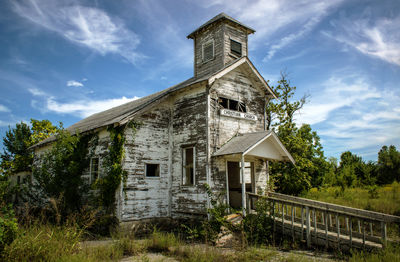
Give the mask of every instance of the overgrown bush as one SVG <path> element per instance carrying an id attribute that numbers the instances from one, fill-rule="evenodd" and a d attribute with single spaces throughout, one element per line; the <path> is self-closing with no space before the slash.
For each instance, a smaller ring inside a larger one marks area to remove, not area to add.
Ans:
<path id="1" fill-rule="evenodd" d="M 0 253 L 2 252 L 5 246 L 10 244 L 15 239 L 18 229 L 18 225 L 12 209 L 10 206 L 3 206 L 0 210 Z"/>
<path id="2" fill-rule="evenodd" d="M 248 242 L 252 244 L 266 244 L 272 240 L 273 232 L 273 220 L 271 216 L 272 212 L 272 204 L 262 199 L 261 199 L 256 202 L 255 207 L 256 212 L 252 214 L 248 214 L 244 219 L 243 224 L 243 228 L 247 238 Z"/>
<path id="3" fill-rule="evenodd" d="M 209 216 L 209 220 L 203 222 L 203 226 L 204 230 L 203 229 L 204 239 L 212 241 L 216 239 L 221 230 L 221 226 L 229 226 L 227 222 L 225 217 L 228 213 L 229 207 L 222 199 L 225 195 L 224 192 L 217 194 L 213 193 L 210 188 L 208 184 L 206 184 L 205 187 L 207 193 L 212 207 L 207 210 Z"/>

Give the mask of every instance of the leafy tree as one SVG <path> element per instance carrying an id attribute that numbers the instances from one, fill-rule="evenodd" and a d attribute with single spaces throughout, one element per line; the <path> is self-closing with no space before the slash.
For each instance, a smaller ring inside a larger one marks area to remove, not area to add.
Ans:
<path id="1" fill-rule="evenodd" d="M 31 127 L 27 124 L 23 122 L 19 123 L 18 122 L 14 128 L 9 127 L 9 129 L 6 133 L 3 139 L 4 151 L 0 156 L 1 160 L 0 167 L 4 175 L 9 175 L 24 171 L 31 171 L 33 159 L 33 152 L 28 148 L 32 145 L 54 134 L 59 128 L 55 126 L 48 120 L 40 120 L 31 119 Z"/>
<path id="2" fill-rule="evenodd" d="M 4 173 L 4 174 L 8 175 L 22 171 L 30 171 L 33 158 L 32 153 L 28 149 L 31 144 L 31 129 L 26 123 L 22 122 L 21 123 L 17 123 L 15 128 L 9 128 L 5 135 L 3 139 L 4 151 L 1 157 L 1 163 L 0 165 Z"/>
<path id="3" fill-rule="evenodd" d="M 384 145 L 378 153 L 378 161 L 377 165 L 378 171 L 378 184 L 387 184 L 396 181 L 400 182 L 400 152 L 392 145 L 388 147 Z"/>
<path id="4" fill-rule="evenodd" d="M 82 176 L 83 172 L 89 165 L 90 157 L 88 144 L 92 136 L 88 135 L 84 136 L 72 135 L 66 130 L 59 130 L 56 136 L 56 140 L 52 145 L 51 149 L 45 152 L 40 156 L 40 160 L 36 163 L 33 169 L 33 175 L 35 179 L 35 186 L 36 200 L 40 201 L 48 199 L 55 199 L 59 201 L 59 208 L 61 215 L 65 216 L 75 211 L 79 211 L 84 202 L 84 197 L 88 191 L 88 185 L 83 181 Z"/>
<path id="5" fill-rule="evenodd" d="M 297 195 L 304 191 L 306 191 L 312 186 L 317 187 L 322 185 L 324 175 L 328 168 L 328 166 L 323 153 L 323 149 L 319 137 L 316 132 L 311 129 L 310 125 L 302 125 L 299 129 L 294 121 L 294 115 L 304 106 L 307 96 L 303 96 L 300 100 L 292 101 L 295 93 L 296 87 L 290 85 L 290 83 L 286 78 L 286 74 L 281 74 L 281 80 L 278 81 L 278 85 L 272 88 L 280 100 L 269 103 L 266 109 L 267 115 L 267 126 L 275 130 L 280 139 L 296 161 L 295 165 L 278 162 L 271 165 L 271 172 L 275 178 L 277 188 L 280 192 L 284 193 Z"/>

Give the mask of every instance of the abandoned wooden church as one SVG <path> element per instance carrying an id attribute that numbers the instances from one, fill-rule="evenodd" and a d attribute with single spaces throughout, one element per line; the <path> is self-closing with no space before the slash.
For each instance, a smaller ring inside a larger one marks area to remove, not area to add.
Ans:
<path id="1" fill-rule="evenodd" d="M 116 215 L 121 222 L 147 218 L 166 217 L 173 218 L 204 214 L 210 205 L 204 184 L 208 184 L 213 192 L 226 192 L 226 202 L 233 207 L 240 208 L 245 206 L 244 192 L 265 193 L 268 177 L 268 160 L 294 162 L 292 157 L 272 131 L 266 130 L 265 107 L 269 100 L 276 98 L 269 86 L 248 58 L 248 35 L 256 31 L 221 12 L 186 37 L 194 41 L 194 76 L 176 85 L 151 95 L 90 116 L 67 128 L 70 132 L 97 133 L 99 141 L 85 178 L 92 182 L 102 175 L 102 161 L 107 153 L 110 137 L 106 127 L 127 125 L 132 120 L 141 124 L 134 134 L 128 126 L 125 130 L 125 137 L 123 167 L 127 174 L 127 178 L 117 191 Z M 35 152 L 37 154 L 49 147 L 54 138 L 49 138 L 36 145 Z"/>

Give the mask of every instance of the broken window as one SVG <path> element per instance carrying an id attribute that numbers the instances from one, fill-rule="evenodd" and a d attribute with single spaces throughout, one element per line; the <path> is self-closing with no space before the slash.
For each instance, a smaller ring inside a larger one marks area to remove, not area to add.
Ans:
<path id="1" fill-rule="evenodd" d="M 92 183 L 93 183 L 98 179 L 99 175 L 99 158 L 97 157 L 93 157 L 95 158 L 91 158 L 90 167 L 90 178 Z"/>
<path id="2" fill-rule="evenodd" d="M 160 175 L 160 165 L 158 164 L 146 164 L 145 167 L 145 171 L 146 177 L 159 177 Z"/>
<path id="3" fill-rule="evenodd" d="M 235 41 L 231 39 L 230 41 L 231 49 L 231 53 L 237 56 L 241 57 L 242 55 L 242 44 L 239 42 Z"/>
<path id="4" fill-rule="evenodd" d="M 214 58 L 214 43 L 215 42 L 211 41 L 206 43 L 202 45 L 203 57 L 203 62 L 205 62 Z"/>
<path id="5" fill-rule="evenodd" d="M 188 148 L 183 148 L 183 171 L 182 184 L 185 185 L 194 185 L 195 181 L 194 173 L 195 167 L 195 147 L 186 147 Z"/>
<path id="6" fill-rule="evenodd" d="M 222 97 L 218 97 L 218 102 L 222 108 L 228 109 L 232 110 L 246 113 L 247 112 L 246 105 L 242 102 L 235 100 Z"/>

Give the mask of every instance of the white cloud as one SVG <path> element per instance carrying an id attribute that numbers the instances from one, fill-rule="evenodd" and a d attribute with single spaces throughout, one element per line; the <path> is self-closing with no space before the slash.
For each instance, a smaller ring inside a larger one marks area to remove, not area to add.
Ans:
<path id="1" fill-rule="evenodd" d="M 0 104 L 0 112 L 10 112 L 10 109 L 5 106 Z"/>
<path id="2" fill-rule="evenodd" d="M 75 115 L 81 117 L 87 117 L 91 115 L 111 108 L 140 98 L 135 96 L 136 97 L 128 98 L 125 97 L 113 99 L 97 100 L 84 100 L 67 103 L 61 103 L 56 101 L 52 96 L 47 99 L 47 109 L 54 112 L 62 114 L 70 114 Z"/>
<path id="3" fill-rule="evenodd" d="M 117 54 L 123 57 L 127 61 L 134 64 L 143 56 L 135 51 L 140 42 L 138 35 L 127 29 L 125 25 L 120 21 L 111 17 L 105 11 L 92 7 L 87 7 L 74 4 L 61 3 L 60 1 L 51 1 L 47 0 L 41 1 L 34 0 L 26 1 L 13 1 L 14 11 L 21 16 L 38 25 L 61 35 L 73 43 L 88 47 L 93 50 L 102 55 L 111 54 Z"/>
<path id="4" fill-rule="evenodd" d="M 300 114 L 296 115 L 296 122 L 300 124 L 304 123 L 313 124 L 323 138 L 325 144 L 329 144 L 330 154 L 340 154 L 344 147 L 348 150 L 358 150 L 357 153 L 364 155 L 366 151 L 374 149 L 376 153 L 382 145 L 387 144 L 399 143 L 398 135 L 400 131 L 400 107 L 397 105 L 400 100 L 400 90 L 389 90 L 383 86 L 377 88 L 373 86 L 367 81 L 365 77 L 358 75 L 346 75 L 342 74 L 341 76 L 333 76 L 328 80 L 317 87 L 314 91 L 315 96 L 311 97 L 310 102 L 306 104 Z"/>
<path id="5" fill-rule="evenodd" d="M 48 96 L 48 94 L 41 90 L 37 88 L 28 88 L 28 90 L 31 94 L 35 96 L 39 96 L 43 97 Z"/>
<path id="6" fill-rule="evenodd" d="M 329 14 L 332 9 L 344 1 L 342 0 L 301 0 L 297 1 L 285 0 L 268 0 L 246 1 L 211 0 L 201 2 L 204 7 L 208 8 L 213 7 L 219 10 L 226 10 L 227 14 L 232 16 L 247 25 L 258 30 L 252 37 L 255 41 L 264 45 L 269 45 L 275 39 L 281 39 L 271 46 L 265 60 L 271 59 L 278 50 L 301 38 L 315 28 L 323 18 Z"/>
<path id="7" fill-rule="evenodd" d="M 343 18 L 338 21 L 333 21 L 332 25 L 336 28 L 335 32 L 325 32 L 325 35 L 354 48 L 364 54 L 372 56 L 393 64 L 400 65 L 400 32 L 399 28 L 400 20 L 400 16 L 395 18 L 384 18 L 378 19 L 373 22 L 369 19 L 365 19 L 351 20 Z"/>
<path id="8" fill-rule="evenodd" d="M 73 80 L 69 80 L 68 82 L 67 80 L 67 86 L 72 87 L 70 86 L 75 87 L 82 87 L 84 86 L 83 83 Z M 85 81 L 84 79 L 83 81 Z"/>
<path id="9" fill-rule="evenodd" d="M 315 124 L 326 120 L 331 112 L 340 108 L 347 106 L 353 106 L 358 103 L 362 103 L 366 100 L 375 98 L 379 98 L 383 95 L 375 88 L 371 88 L 362 78 L 356 79 L 351 79 L 349 84 L 345 78 L 334 76 L 329 79 L 320 86 L 315 91 L 316 96 L 310 98 L 310 102 L 306 104 L 297 117 L 297 122 L 300 124 L 304 123 L 311 124 Z"/>
<path id="10" fill-rule="evenodd" d="M 120 105 L 137 99 L 140 97 L 135 96 L 131 98 L 128 98 L 124 96 L 120 98 L 108 99 L 101 100 L 85 99 L 80 100 L 72 102 L 58 102 L 54 96 L 50 95 L 39 89 L 35 88 L 28 89 L 28 91 L 35 96 L 45 99 L 41 101 L 33 100 L 31 102 L 32 107 L 39 109 L 42 112 L 48 112 L 50 111 L 61 114 L 68 114 L 78 116 L 83 118 L 91 115 Z"/>

